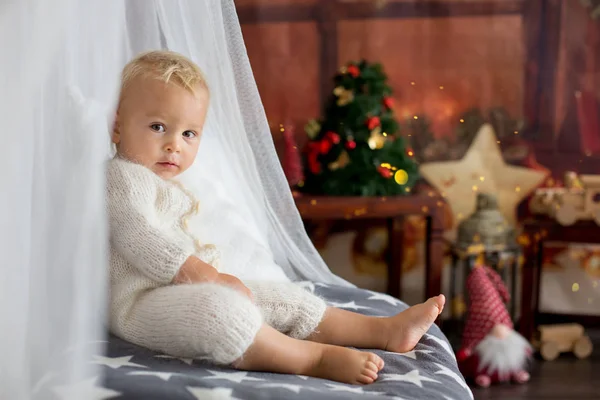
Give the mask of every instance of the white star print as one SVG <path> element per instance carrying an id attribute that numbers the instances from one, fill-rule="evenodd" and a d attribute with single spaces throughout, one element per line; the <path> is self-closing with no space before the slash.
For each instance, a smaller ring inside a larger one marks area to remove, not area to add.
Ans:
<path id="1" fill-rule="evenodd" d="M 434 363 L 436 366 L 440 368 L 440 370 L 436 371 L 435 374 L 443 375 L 448 376 L 452 378 L 462 387 L 469 392 L 471 398 L 473 398 L 473 395 L 470 389 L 464 380 L 458 374 L 451 370 L 447 367 L 443 365 L 438 363 Z"/>
<path id="2" fill-rule="evenodd" d="M 175 357 L 167 355 L 156 355 L 155 357 L 159 358 L 172 359 L 177 359 L 189 365 L 192 365 L 193 361 L 193 359 L 191 358 L 185 358 Z M 206 359 L 209 359 L 207 356 Z"/>
<path id="3" fill-rule="evenodd" d="M 374 292 L 369 292 L 374 294 L 372 296 L 367 299 L 375 301 L 377 300 L 381 301 L 384 301 L 392 305 L 392 306 L 396 306 L 401 304 L 400 300 L 394 298 L 386 294 Z"/>
<path id="4" fill-rule="evenodd" d="M 226 372 L 207 370 L 209 372 L 214 376 L 209 376 L 203 378 L 205 379 L 220 379 L 227 380 L 233 382 L 240 383 L 243 381 L 264 381 L 264 379 L 249 377 L 247 372 Z"/>
<path id="5" fill-rule="evenodd" d="M 409 382 L 414 384 L 422 388 L 423 387 L 422 383 L 423 381 L 428 382 L 440 383 L 439 381 L 423 376 L 419 376 L 419 371 L 415 369 L 410 372 L 406 374 L 386 374 L 381 376 L 381 381 L 396 381 Z"/>
<path id="6" fill-rule="evenodd" d="M 128 375 L 141 376 L 155 376 L 165 381 L 169 380 L 171 376 L 176 375 L 178 374 L 174 373 L 165 372 L 149 371 L 134 371 L 129 373 L 128 374 Z"/>
<path id="7" fill-rule="evenodd" d="M 411 351 L 404 353 L 395 353 L 415 360 L 417 359 L 416 353 L 418 352 L 426 354 L 432 353 L 432 351 L 430 350 L 411 350 Z"/>
<path id="8" fill-rule="evenodd" d="M 93 363 L 103 365 L 104 365 L 113 369 L 117 369 L 125 366 L 129 367 L 148 368 L 142 365 L 130 362 L 128 361 L 134 356 L 113 357 L 115 358 L 94 355 L 95 360 L 91 362 Z"/>
<path id="9" fill-rule="evenodd" d="M 198 400 L 241 400 L 232 396 L 233 389 L 227 388 L 209 388 L 189 387 L 185 388 Z"/>
<path id="10" fill-rule="evenodd" d="M 331 301 L 330 306 L 338 308 L 347 309 L 359 310 L 360 309 L 370 309 L 371 307 L 362 306 L 358 305 L 353 301 L 345 303 L 336 303 L 332 302 Z"/>
<path id="11" fill-rule="evenodd" d="M 362 394 L 370 394 L 377 395 L 386 394 L 382 392 L 368 391 L 364 391 L 363 387 L 361 386 L 354 386 L 337 384 L 329 383 L 324 384 L 329 387 L 331 391 L 338 391 L 355 393 Z"/>
<path id="12" fill-rule="evenodd" d="M 58 386 L 53 389 L 58 398 L 62 400 L 78 399 L 95 400 L 104 400 L 113 398 L 121 395 L 121 393 L 113 390 L 98 386 L 96 386 L 97 377 L 93 378 L 70 385 Z"/>
<path id="13" fill-rule="evenodd" d="M 433 335 L 429 334 L 425 334 L 424 336 L 426 339 L 430 339 L 433 340 L 439 344 L 452 356 L 454 360 L 456 360 L 455 355 L 450 346 L 447 342 Z"/>
<path id="14" fill-rule="evenodd" d="M 333 384 L 327 383 L 325 385 L 329 387 L 332 391 L 342 391 L 347 392 L 364 394 L 365 393 L 362 387 L 355 387 L 337 384 Z"/>
<path id="15" fill-rule="evenodd" d="M 289 390 L 298 394 L 302 388 L 302 386 L 298 385 L 291 384 L 277 383 L 271 383 L 269 384 L 264 384 L 259 386 L 259 387 L 264 388 L 280 388 Z"/>

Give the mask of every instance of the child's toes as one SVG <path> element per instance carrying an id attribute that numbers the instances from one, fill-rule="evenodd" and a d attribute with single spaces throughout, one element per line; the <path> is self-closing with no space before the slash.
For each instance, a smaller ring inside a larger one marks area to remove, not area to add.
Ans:
<path id="1" fill-rule="evenodd" d="M 384 362 L 382 358 L 375 354 L 371 353 L 369 355 L 368 361 L 372 362 L 377 368 L 377 371 L 382 370 L 384 366 Z"/>
<path id="2" fill-rule="evenodd" d="M 362 374 L 371 378 L 374 380 L 376 380 L 378 376 L 377 374 L 377 370 L 372 368 L 371 366 L 367 366 L 363 369 Z"/>
<path id="3" fill-rule="evenodd" d="M 357 382 L 363 384 L 369 384 L 373 383 L 376 379 L 376 377 L 374 378 L 366 374 L 362 374 L 362 375 L 358 377 Z"/>
<path id="4" fill-rule="evenodd" d="M 430 301 L 435 305 L 438 310 L 438 314 L 442 314 L 441 313 L 443 310 L 445 303 L 445 296 L 442 294 L 439 295 L 431 298 Z"/>
<path id="5" fill-rule="evenodd" d="M 379 367 L 374 363 L 370 361 L 368 361 L 365 366 L 366 366 L 366 369 L 370 370 L 376 373 L 379 371 Z"/>

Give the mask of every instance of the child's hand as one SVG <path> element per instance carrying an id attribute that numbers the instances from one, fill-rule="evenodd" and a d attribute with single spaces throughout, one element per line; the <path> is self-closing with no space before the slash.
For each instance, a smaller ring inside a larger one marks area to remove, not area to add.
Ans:
<path id="1" fill-rule="evenodd" d="M 198 283 L 215 282 L 219 275 L 218 271 L 215 268 L 196 257 L 190 256 L 183 265 L 176 276 L 173 280 L 173 284 L 191 284 Z"/>
<path id="2" fill-rule="evenodd" d="M 236 290 L 247 296 L 253 302 L 253 297 L 252 293 L 239 279 L 234 276 L 226 274 L 220 273 L 216 281 L 216 283 L 231 287 Z"/>

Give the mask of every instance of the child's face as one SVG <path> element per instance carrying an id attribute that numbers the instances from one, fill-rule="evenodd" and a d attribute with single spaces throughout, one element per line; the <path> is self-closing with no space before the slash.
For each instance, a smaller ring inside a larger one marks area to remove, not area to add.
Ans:
<path id="1" fill-rule="evenodd" d="M 206 89 L 199 87 L 193 93 L 175 84 L 167 84 L 156 79 L 140 77 L 131 82 L 124 95 L 118 110 L 112 140 L 117 146 L 117 151 L 121 156 L 145 166 L 164 179 L 172 178 L 188 169 L 192 165 L 197 153 L 209 103 L 209 96 Z"/>

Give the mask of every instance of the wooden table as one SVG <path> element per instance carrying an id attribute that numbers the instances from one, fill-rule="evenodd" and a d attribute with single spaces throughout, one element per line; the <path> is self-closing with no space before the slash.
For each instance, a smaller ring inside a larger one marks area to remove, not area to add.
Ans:
<path id="1" fill-rule="evenodd" d="M 522 232 L 529 237 L 530 243 L 524 247 L 524 259 L 523 270 L 520 331 L 525 338 L 531 340 L 539 323 L 549 323 L 573 321 L 588 326 L 598 326 L 600 322 L 600 317 L 596 316 L 539 313 L 540 284 L 543 260 L 543 249 L 546 242 L 554 241 L 578 243 L 600 244 L 600 227 L 594 221 L 581 221 L 569 226 L 562 226 L 552 218 L 540 217 L 525 221 Z"/>
<path id="2" fill-rule="evenodd" d="M 327 221 L 361 219 L 386 219 L 389 236 L 389 242 L 387 258 L 388 264 L 388 286 L 387 293 L 400 299 L 401 293 L 401 287 L 403 252 L 403 227 L 404 217 L 412 215 L 420 215 L 426 218 L 425 256 L 426 276 L 425 291 L 427 298 L 441 293 L 441 273 L 445 248 L 443 220 L 443 208 L 444 204 L 440 198 L 423 195 L 384 197 L 325 197 L 301 195 L 296 198 L 296 204 L 302 217 L 306 221 Z"/>

